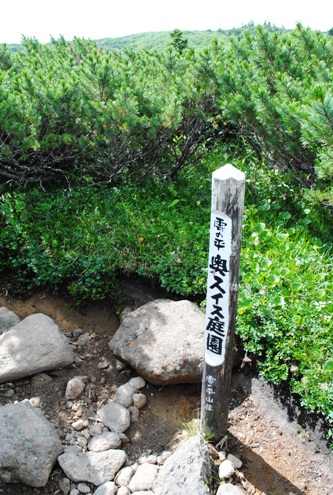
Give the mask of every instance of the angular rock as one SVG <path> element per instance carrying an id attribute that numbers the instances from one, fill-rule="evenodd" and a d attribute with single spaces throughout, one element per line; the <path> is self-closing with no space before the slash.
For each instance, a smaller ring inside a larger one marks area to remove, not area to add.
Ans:
<path id="1" fill-rule="evenodd" d="M 35 314 L 29 316 L 13 327 L 8 330 L 0 336 L 0 383 L 2 383 L 56 368 L 64 367 L 73 363 L 74 357 L 73 352 L 66 337 L 52 319 L 43 314 Z"/>
<path id="2" fill-rule="evenodd" d="M 80 335 L 77 341 L 78 348 L 79 347 L 83 347 L 88 343 L 90 336 L 89 332 L 87 332 L 81 335 Z"/>
<path id="3" fill-rule="evenodd" d="M 0 480 L 10 483 L 22 482 L 30 486 L 37 487 L 42 487 L 47 483 L 49 476 L 58 456 L 63 450 L 62 444 L 60 439 L 51 425 L 43 415 L 41 411 L 32 407 L 28 402 L 19 402 L 21 403 L 9 404 L 0 407 Z"/>
<path id="4" fill-rule="evenodd" d="M 129 411 L 125 407 L 118 403 L 115 402 L 104 405 L 97 413 L 103 424 L 108 427 L 112 431 L 118 433 L 122 433 L 127 430 L 130 425 L 130 415 Z"/>
<path id="5" fill-rule="evenodd" d="M 147 303 L 131 313 L 124 319 L 109 345 L 116 357 L 130 365 L 146 380 L 155 385 L 161 385 L 185 383 L 200 383 L 202 379 L 204 352 L 204 328 L 205 316 L 195 303 L 188 301 L 173 301 L 165 299 L 161 299 Z"/>
<path id="6" fill-rule="evenodd" d="M 71 485 L 71 481 L 67 478 L 62 478 L 59 483 L 59 487 L 63 495 L 67 495 L 70 493 Z"/>
<path id="7" fill-rule="evenodd" d="M 87 448 L 91 451 L 98 452 L 106 451 L 106 450 L 118 448 L 122 444 L 119 435 L 115 432 L 106 432 L 102 434 L 94 436 L 90 441 Z"/>
<path id="8" fill-rule="evenodd" d="M 217 493 L 215 494 L 218 495 L 246 495 L 247 491 L 246 493 L 241 487 L 234 485 L 230 483 L 224 483 L 219 486 Z"/>
<path id="9" fill-rule="evenodd" d="M 73 400 L 78 398 L 83 392 L 85 388 L 85 384 L 82 379 L 82 378 L 77 376 L 69 380 L 67 384 L 65 394 L 65 398 L 68 400 Z"/>
<path id="10" fill-rule="evenodd" d="M 189 439 L 166 460 L 159 473 L 153 491 L 155 495 L 187 495 L 191 493 L 198 495 L 210 495 L 209 485 L 211 477 L 211 468 L 208 447 L 202 436 L 198 435 Z"/>
<path id="11" fill-rule="evenodd" d="M 122 450 L 112 450 L 114 449 L 103 452 L 66 453 L 58 456 L 58 461 L 61 467 L 64 471 L 67 477 L 76 482 L 90 482 L 97 486 L 112 480 L 124 463 L 126 459 L 126 453 Z"/>
<path id="12" fill-rule="evenodd" d="M 20 322 L 20 318 L 13 312 L 4 307 L 0 307 L 0 335 L 8 329 L 14 326 Z"/>
<path id="13" fill-rule="evenodd" d="M 128 486 L 131 492 L 136 492 L 141 491 L 148 490 L 152 489 L 156 481 L 158 473 L 158 467 L 155 465 L 147 462 L 140 465 L 139 466 L 134 475 L 131 479 Z"/>

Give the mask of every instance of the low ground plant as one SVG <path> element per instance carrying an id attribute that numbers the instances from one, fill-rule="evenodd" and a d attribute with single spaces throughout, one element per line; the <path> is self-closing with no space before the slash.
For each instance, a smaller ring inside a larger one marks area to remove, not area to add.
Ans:
<path id="1" fill-rule="evenodd" d="M 332 359 L 333 338 L 332 334 L 333 298 L 332 256 L 329 246 L 332 236 L 328 211 L 304 202 L 299 188 L 285 173 L 269 169 L 250 154 L 239 157 L 236 149 L 212 154 L 209 160 L 183 170 L 174 180 L 149 180 L 142 186 L 127 184 L 119 188 L 95 187 L 82 183 L 71 188 L 46 191 L 34 189 L 3 194 L 0 201 L 0 245 L 2 289 L 22 294 L 40 288 L 56 291 L 65 290 L 80 304 L 88 299 L 120 298 L 119 274 L 135 274 L 151 280 L 170 291 L 204 304 L 206 287 L 209 229 L 211 172 L 228 161 L 246 173 L 247 183 L 244 219 L 238 316 L 236 330 L 243 342 L 244 348 L 258 358 L 260 373 L 275 384 L 287 383 L 293 393 L 297 393 L 307 411 L 321 413 L 332 423 L 333 405 L 332 374 L 324 365 Z"/>

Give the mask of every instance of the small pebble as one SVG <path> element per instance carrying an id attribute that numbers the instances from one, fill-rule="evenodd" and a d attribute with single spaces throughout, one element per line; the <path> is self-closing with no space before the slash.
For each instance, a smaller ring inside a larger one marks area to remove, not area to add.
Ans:
<path id="1" fill-rule="evenodd" d="M 243 463 L 242 462 L 242 461 L 233 455 L 232 454 L 228 454 L 227 457 L 228 460 L 232 462 L 233 466 L 237 469 L 240 469 Z"/>
<path id="2" fill-rule="evenodd" d="M 59 487 L 63 495 L 68 495 L 70 491 L 71 485 L 71 481 L 67 478 L 63 478 L 59 483 Z"/>
<path id="3" fill-rule="evenodd" d="M 147 402 L 147 398 L 146 395 L 142 394 L 143 393 L 133 394 L 133 405 L 139 409 L 141 409 L 145 406 Z"/>
<path id="4" fill-rule="evenodd" d="M 227 460 L 226 460 L 222 462 L 219 467 L 219 478 L 229 478 L 235 473 L 235 469 L 231 461 Z"/>
<path id="5" fill-rule="evenodd" d="M 88 427 L 89 426 L 89 422 L 86 420 L 80 419 L 76 421 L 72 424 L 72 426 L 75 430 L 79 431 L 83 429 Z"/>
<path id="6" fill-rule="evenodd" d="M 82 494 L 87 494 L 91 492 L 91 490 L 89 486 L 85 483 L 78 483 L 77 488 Z"/>
<path id="7" fill-rule="evenodd" d="M 129 381 L 129 384 L 138 390 L 144 387 L 145 387 L 146 383 L 144 379 L 143 378 L 138 376 L 138 377 L 131 378 Z"/>
<path id="8" fill-rule="evenodd" d="M 81 335 L 80 336 L 77 341 L 77 345 L 80 347 L 86 346 L 85 345 L 88 343 L 89 339 L 89 333 L 87 332 Z"/>
<path id="9" fill-rule="evenodd" d="M 107 367 L 111 364 L 110 363 L 108 360 L 104 360 L 100 362 L 97 365 L 98 368 L 100 369 L 104 369 L 109 368 Z"/>
<path id="10" fill-rule="evenodd" d="M 126 369 L 127 365 L 124 363 L 118 360 L 116 362 L 116 367 L 117 371 L 124 371 L 122 370 Z"/>

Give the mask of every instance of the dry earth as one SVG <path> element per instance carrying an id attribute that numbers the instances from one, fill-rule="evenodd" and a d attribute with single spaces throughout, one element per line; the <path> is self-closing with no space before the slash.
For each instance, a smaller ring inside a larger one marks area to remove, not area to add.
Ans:
<path id="1" fill-rule="evenodd" d="M 326 446 L 320 430 L 320 423 L 316 422 L 315 427 L 300 426 L 296 421 L 290 420 L 290 411 L 297 415 L 298 409 L 288 401 L 287 407 L 282 405 L 279 394 L 263 382 L 252 377 L 252 371 L 247 364 L 242 370 L 235 370 L 233 385 L 233 397 L 230 410 L 229 435 L 223 448 L 242 459 L 243 465 L 235 481 L 242 484 L 248 493 L 253 495 L 333 495 L 333 464 L 332 455 Z M 0 304 L 15 312 L 22 319 L 31 314 L 41 312 L 51 317 L 68 336 L 75 329 L 79 328 L 91 334 L 90 340 L 80 355 L 84 358 L 82 363 L 74 365 L 67 369 L 49 373 L 53 380 L 41 390 L 33 390 L 30 378 L 15 382 L 15 396 L 8 398 L 0 391 L 0 404 L 32 397 L 37 394 L 41 399 L 41 409 L 48 418 L 56 418 L 63 435 L 70 431 L 76 412 L 65 407 L 64 393 L 68 380 L 76 375 L 86 375 L 95 379 L 97 401 L 111 397 L 118 386 L 125 382 L 136 373 L 128 369 L 122 372 L 117 371 L 116 363 L 107 344 L 118 327 L 119 320 L 111 306 L 106 303 L 90 304 L 80 310 L 72 309 L 64 298 L 41 294 L 36 294 L 25 300 L 17 300 L 7 297 L 0 297 Z M 148 396 L 148 405 L 141 411 L 139 423 L 133 423 L 126 433 L 130 440 L 125 449 L 132 462 L 141 454 L 149 452 L 157 453 L 175 448 L 186 434 L 182 432 L 185 423 L 193 424 L 200 412 L 200 385 L 171 386 L 160 388 L 148 385 L 142 390 Z M 7 485 L 0 482 L 0 495 L 51 495 L 60 494 L 58 483 L 63 474 L 56 464 L 49 482 L 44 488 L 30 488 L 23 485 Z M 127 290 L 129 302 L 133 308 L 153 298 L 154 294 L 146 290 L 131 287 Z M 111 361 L 108 369 L 99 369 L 96 365 L 104 359 Z"/>

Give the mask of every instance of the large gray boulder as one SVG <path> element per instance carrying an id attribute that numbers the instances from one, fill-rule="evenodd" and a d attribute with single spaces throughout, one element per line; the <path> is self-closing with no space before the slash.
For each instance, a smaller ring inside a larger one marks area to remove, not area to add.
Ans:
<path id="1" fill-rule="evenodd" d="M 5 331 L 20 322 L 20 318 L 13 312 L 4 307 L 0 307 L 0 335 Z"/>
<path id="2" fill-rule="evenodd" d="M 0 383 L 3 383 L 14 380 L 45 371 L 67 366 L 72 364 L 75 356 L 67 339 L 60 329 L 51 318 L 43 314 L 35 314 L 29 316 L 13 327 L 3 333 L 0 337 Z"/>
<path id="3" fill-rule="evenodd" d="M 189 439 L 166 460 L 159 473 L 153 491 L 155 495 L 187 495 L 191 494 L 202 495 L 210 495 L 209 484 L 211 480 L 211 467 L 208 446 L 200 434 Z"/>
<path id="4" fill-rule="evenodd" d="M 19 402 L 21 403 L 9 404 L 0 407 L 0 480 L 7 483 L 12 483 L 21 482 L 34 487 L 41 487 L 46 485 L 53 466 L 55 464 L 57 457 L 63 450 L 61 441 L 57 434 L 51 425 L 43 415 L 39 409 L 33 407 L 27 402 Z"/>
<path id="5" fill-rule="evenodd" d="M 196 304 L 186 300 L 176 301 L 165 299 L 159 299 L 146 304 L 126 316 L 109 344 L 111 349 L 117 358 L 125 362 L 135 369 L 143 378 L 155 385 L 161 385 L 187 383 L 200 383 L 202 378 L 204 355 L 204 330 L 205 316 Z"/>

